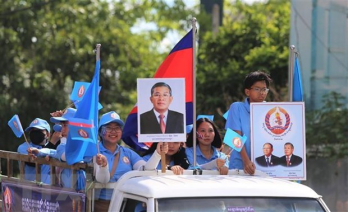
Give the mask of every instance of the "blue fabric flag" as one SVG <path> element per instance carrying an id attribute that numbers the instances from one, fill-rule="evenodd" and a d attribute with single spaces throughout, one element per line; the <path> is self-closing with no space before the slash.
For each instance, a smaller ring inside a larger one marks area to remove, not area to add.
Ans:
<path id="1" fill-rule="evenodd" d="M 10 127 L 16 136 L 16 137 L 20 138 L 23 134 L 24 133 L 21 123 L 17 114 L 15 114 L 8 122 L 9 127 Z"/>
<path id="2" fill-rule="evenodd" d="M 80 103 L 83 97 L 91 83 L 85 82 L 80 82 L 76 81 L 75 80 L 74 85 L 71 95 L 70 93 L 70 99 L 74 104 L 77 110 L 78 108 Z M 101 104 L 99 102 L 98 104 L 98 110 L 99 110 L 103 108 Z M 101 86 L 99 86 L 99 90 L 98 93 L 100 92 L 101 88 Z"/>
<path id="3" fill-rule="evenodd" d="M 293 101 L 303 101 L 303 92 L 302 87 L 301 74 L 299 62 L 297 57 L 295 57 L 295 61 L 293 77 L 293 91 L 292 89 L 293 97 Z"/>
<path id="4" fill-rule="evenodd" d="M 223 117 L 227 120 L 229 112 L 229 110 L 223 114 Z"/>
<path id="5" fill-rule="evenodd" d="M 79 118 L 79 121 L 75 123 L 86 124 L 86 120 L 91 120 L 94 126 L 98 126 L 98 116 L 99 86 L 100 64 L 100 60 L 96 61 L 95 73 L 92 81 L 79 104 L 79 106 L 74 117 L 75 118 Z M 82 161 L 84 157 L 91 157 L 97 154 L 97 147 L 96 149 L 97 141 L 96 137 L 97 133 L 97 127 L 86 127 L 91 128 L 90 131 L 95 131 L 91 134 L 94 134 L 95 138 L 87 139 L 76 139 L 77 137 L 72 136 L 72 133 L 76 133 L 74 127 L 72 132 L 69 130 L 65 152 L 67 163 L 69 165 Z"/>
<path id="6" fill-rule="evenodd" d="M 198 120 L 202 118 L 206 118 L 212 121 L 213 121 L 214 117 L 214 115 L 198 115 L 197 117 L 197 121 Z"/>
<path id="7" fill-rule="evenodd" d="M 245 135 L 241 136 L 237 133 L 229 128 L 228 128 L 225 135 L 224 139 L 224 143 L 232 148 L 237 151 L 240 152 L 247 138 Z"/>

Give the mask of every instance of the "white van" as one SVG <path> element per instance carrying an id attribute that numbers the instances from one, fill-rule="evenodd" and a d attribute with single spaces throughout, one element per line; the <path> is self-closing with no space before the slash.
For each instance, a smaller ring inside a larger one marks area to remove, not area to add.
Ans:
<path id="1" fill-rule="evenodd" d="M 281 212 L 295 212 L 299 211 L 310 212 L 317 212 L 330 211 L 324 202 L 321 196 L 307 186 L 298 183 L 266 176 L 260 172 L 252 176 L 241 173 L 237 170 L 230 170 L 228 175 L 218 175 L 217 171 L 203 171 L 202 175 L 193 175 L 193 170 L 188 170 L 182 175 L 173 175 L 171 171 L 164 173 L 160 171 L 131 171 L 122 176 L 117 183 L 111 184 L 114 190 L 109 210 L 111 212 L 174 212 L 178 211 L 191 212 Z"/>

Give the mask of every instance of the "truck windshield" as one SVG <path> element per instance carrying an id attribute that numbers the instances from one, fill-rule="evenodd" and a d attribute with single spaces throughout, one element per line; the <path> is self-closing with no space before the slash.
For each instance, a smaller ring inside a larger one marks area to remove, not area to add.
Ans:
<path id="1" fill-rule="evenodd" d="M 244 212 L 291 212 L 326 212 L 316 199 L 306 198 L 276 198 L 245 197 L 233 198 L 217 197 L 215 198 L 177 198 L 159 199 L 157 200 L 158 212 L 174 212 L 178 211 L 197 212 Z"/>

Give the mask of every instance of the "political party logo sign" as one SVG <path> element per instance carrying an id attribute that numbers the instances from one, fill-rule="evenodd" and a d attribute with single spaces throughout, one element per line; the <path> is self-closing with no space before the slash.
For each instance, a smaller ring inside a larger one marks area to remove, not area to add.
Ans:
<path id="1" fill-rule="evenodd" d="M 278 106 L 273 108 L 268 111 L 265 117 L 265 125 L 268 130 L 275 135 L 281 135 L 288 130 L 291 123 L 291 121 L 290 116 L 286 110 L 281 107 Z"/>

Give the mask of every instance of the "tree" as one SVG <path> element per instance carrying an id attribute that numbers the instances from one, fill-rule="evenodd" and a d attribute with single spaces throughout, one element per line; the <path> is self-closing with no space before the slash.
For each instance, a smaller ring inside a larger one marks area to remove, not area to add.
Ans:
<path id="1" fill-rule="evenodd" d="M 286 100 L 285 97 L 288 69 L 288 53 L 290 18 L 290 2 L 285 0 L 277 1 L 278 0 L 265 3 L 255 3 L 251 5 L 238 1 L 231 3 L 225 1 L 224 22 L 215 38 L 211 32 L 200 32 L 200 44 L 198 52 L 197 75 L 197 102 L 201 102 L 197 106 L 198 113 L 209 114 L 214 114 L 219 117 L 216 121 L 222 129 L 224 125 L 221 115 L 228 110 L 231 102 L 242 100 L 244 96 L 244 92 L 242 86 L 244 78 L 250 71 L 263 70 L 269 73 L 274 81 L 271 87 L 269 98 L 275 101 Z"/>
<path id="2" fill-rule="evenodd" d="M 0 65 L 2 78 L 0 85 L 2 89 L 0 99 L 1 120 L 9 120 L 14 114 L 18 114 L 24 127 L 28 126 L 33 119 L 37 117 L 49 120 L 50 112 L 67 107 L 70 103 L 69 97 L 74 81 L 91 81 L 94 73 L 95 57 L 93 50 L 98 42 L 101 46 L 101 71 L 100 84 L 102 88 L 100 95 L 100 102 L 104 107 L 99 113 L 104 113 L 111 110 L 117 111 L 124 120 L 136 101 L 136 78 L 145 77 L 152 77 L 167 53 L 158 52 L 159 44 L 170 30 L 181 29 L 187 26 L 187 20 L 193 12 L 187 9 L 182 1 L 176 1 L 173 5 L 169 5 L 164 1 L 153 0 L 135 1 L 98 1 L 62 0 L 58 1 L 50 0 L 44 1 L 30 0 L 26 1 L 14 0 L 12 1 L 3 1 L 0 10 L 0 37 L 2 58 Z M 19 139 L 15 139 L 8 127 L 4 126 L 0 130 L 4 141 L 16 140 L 16 142 L 0 142 L 0 148 L 14 151 L 20 143 Z M 155 23 L 156 29 L 137 32 L 133 32 L 133 27 L 146 22 Z"/>

